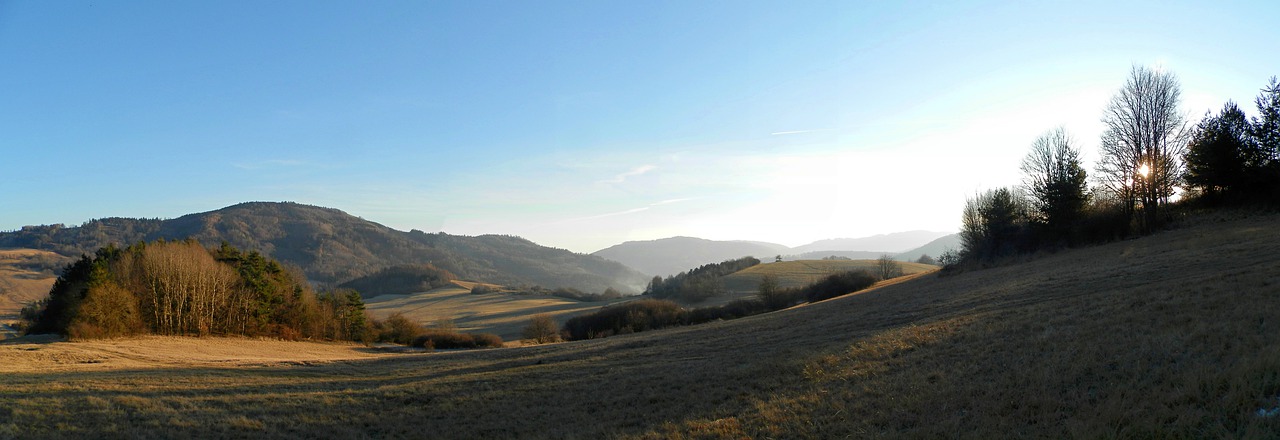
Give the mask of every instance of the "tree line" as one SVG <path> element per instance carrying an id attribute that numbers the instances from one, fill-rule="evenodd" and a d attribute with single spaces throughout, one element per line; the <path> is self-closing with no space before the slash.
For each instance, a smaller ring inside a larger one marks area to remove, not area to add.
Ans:
<path id="1" fill-rule="evenodd" d="M 693 303 L 700 302 L 726 292 L 721 279 L 725 276 L 762 263 L 758 259 L 749 256 L 717 263 L 706 264 L 692 270 L 664 278 L 656 275 L 650 282 L 644 294 L 659 299 L 675 299 Z"/>
<path id="2" fill-rule="evenodd" d="M 1021 186 L 988 190 L 968 199 L 962 212 L 961 251 L 940 256 L 939 262 L 949 267 L 986 263 L 1006 256 L 1047 248 L 1104 242 L 1157 230 L 1170 219 L 1172 202 L 1203 205 L 1280 203 L 1280 86 L 1274 76 L 1255 101 L 1259 114 L 1250 121 L 1234 102 L 1227 102 L 1219 114 L 1208 114 L 1193 128 L 1180 113 L 1180 87 L 1173 73 L 1134 66 L 1122 88 L 1111 98 L 1101 119 L 1106 126 L 1099 143 L 1099 157 L 1092 176 L 1082 167 L 1080 146 L 1063 127 L 1053 129 L 1036 138 L 1021 165 L 1024 180 Z"/>

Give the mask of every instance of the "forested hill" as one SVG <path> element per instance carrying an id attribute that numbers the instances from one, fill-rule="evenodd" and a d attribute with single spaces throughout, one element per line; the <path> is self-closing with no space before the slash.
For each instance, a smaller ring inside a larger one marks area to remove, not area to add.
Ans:
<path id="1" fill-rule="evenodd" d="M 60 225 L 30 226 L 11 232 L 0 232 L 0 247 L 41 249 L 76 257 L 112 243 L 123 245 L 144 241 L 194 238 L 207 246 L 214 246 L 226 241 L 241 249 L 257 250 L 274 258 L 301 267 L 312 282 L 339 283 L 392 266 L 427 262 L 463 278 L 502 284 L 528 284 L 549 287 L 571 287 L 586 291 L 600 292 L 609 287 L 637 292 L 647 280 L 646 276 L 621 264 L 598 257 L 542 246 L 518 237 L 493 235 L 474 237 L 416 231 L 404 232 L 350 215 L 340 210 L 294 203 L 251 202 L 203 213 L 191 214 L 170 220 L 117 218 L 92 220 L 78 227 Z"/>

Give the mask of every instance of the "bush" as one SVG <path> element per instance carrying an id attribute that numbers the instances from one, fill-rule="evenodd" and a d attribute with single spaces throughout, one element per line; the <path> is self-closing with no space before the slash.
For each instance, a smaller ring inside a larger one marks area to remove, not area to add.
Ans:
<path id="1" fill-rule="evenodd" d="M 877 281 L 877 277 L 863 270 L 855 270 L 830 275 L 805 288 L 806 297 L 810 302 L 814 302 L 836 297 L 859 291 L 871 286 Z"/>
<path id="2" fill-rule="evenodd" d="M 770 307 L 763 301 L 756 299 L 746 299 L 742 300 L 737 300 L 721 306 L 699 308 L 688 312 L 688 324 L 699 324 L 717 320 L 730 320 L 764 313 L 773 310 L 777 310 Z"/>
<path id="3" fill-rule="evenodd" d="M 503 341 L 499 336 L 492 334 L 470 334 L 436 330 L 429 330 L 414 339 L 411 345 L 415 347 L 442 349 L 498 348 L 503 346 Z"/>
<path id="4" fill-rule="evenodd" d="M 421 325 L 408 319 L 398 312 L 389 316 L 385 321 L 375 322 L 375 326 L 377 334 L 376 339 L 379 342 L 391 342 L 404 345 L 413 345 L 417 346 L 416 340 L 425 330 Z"/>
<path id="5" fill-rule="evenodd" d="M 522 334 L 525 338 L 533 341 L 538 344 L 556 342 L 560 339 L 558 326 L 553 318 L 548 314 L 539 314 L 531 317 L 528 325 L 523 330 Z"/>
<path id="6" fill-rule="evenodd" d="M 594 313 L 569 319 L 563 327 L 571 340 L 591 339 L 619 334 L 644 331 L 685 324 L 688 319 L 688 313 L 677 304 L 671 301 L 651 299 L 643 299 L 604 308 Z"/>
<path id="7" fill-rule="evenodd" d="M 477 284 L 471 289 L 470 293 L 475 295 L 496 293 L 500 290 L 492 286 L 481 284 Z"/>

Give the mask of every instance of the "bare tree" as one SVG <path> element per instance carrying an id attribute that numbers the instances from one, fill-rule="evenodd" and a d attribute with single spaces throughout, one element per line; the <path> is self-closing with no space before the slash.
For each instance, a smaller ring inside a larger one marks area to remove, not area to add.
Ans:
<path id="1" fill-rule="evenodd" d="M 531 317 L 528 325 L 521 331 L 524 337 L 533 341 L 538 344 L 557 342 L 560 340 L 558 326 L 553 318 L 548 314 L 539 314 Z"/>
<path id="2" fill-rule="evenodd" d="M 1184 117 L 1179 111 L 1180 99 L 1180 87 L 1176 78 L 1172 73 L 1134 65 L 1124 87 L 1113 96 L 1101 120 L 1108 126 L 1101 139 L 1100 158 L 1096 170 L 1101 183 L 1123 201 L 1126 213 L 1132 216 L 1141 209 L 1139 219 L 1143 229 L 1150 229 L 1158 221 L 1160 208 L 1172 197 L 1182 175 L 1182 158 L 1190 132 Z"/>
<path id="3" fill-rule="evenodd" d="M 1073 144 L 1073 140 L 1063 127 L 1058 127 L 1042 135 L 1035 140 L 1029 153 L 1023 160 L 1021 169 L 1024 174 L 1024 185 L 1031 198 L 1034 219 L 1045 225 L 1050 232 L 1061 238 L 1068 234 L 1088 203 L 1088 192 L 1086 172 L 1081 165 L 1080 152 Z"/>
<path id="4" fill-rule="evenodd" d="M 902 276 L 903 272 L 902 266 L 889 254 L 882 254 L 877 261 L 877 274 L 880 278 L 885 280 Z"/>

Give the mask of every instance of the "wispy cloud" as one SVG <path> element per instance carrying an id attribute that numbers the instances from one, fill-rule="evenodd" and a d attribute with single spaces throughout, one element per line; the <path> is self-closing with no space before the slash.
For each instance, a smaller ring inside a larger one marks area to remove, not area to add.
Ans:
<path id="1" fill-rule="evenodd" d="M 573 222 L 593 220 L 628 215 L 647 211 L 658 206 L 673 204 L 694 200 L 697 198 L 689 197 L 691 198 L 685 198 L 669 199 L 651 203 L 645 206 L 619 211 L 565 220 L 568 222 Z"/>
<path id="2" fill-rule="evenodd" d="M 625 182 L 627 179 L 645 174 L 657 168 L 655 165 L 642 165 L 642 166 L 636 167 L 626 172 L 617 175 L 610 179 L 608 179 L 600 182 L 603 183 L 608 183 L 617 184 Z"/>
<path id="3" fill-rule="evenodd" d="M 773 132 L 769 134 L 773 136 L 786 135 L 797 134 L 810 133 L 814 132 L 829 131 L 833 129 L 812 129 L 808 130 L 801 130 L 783 131 Z"/>

